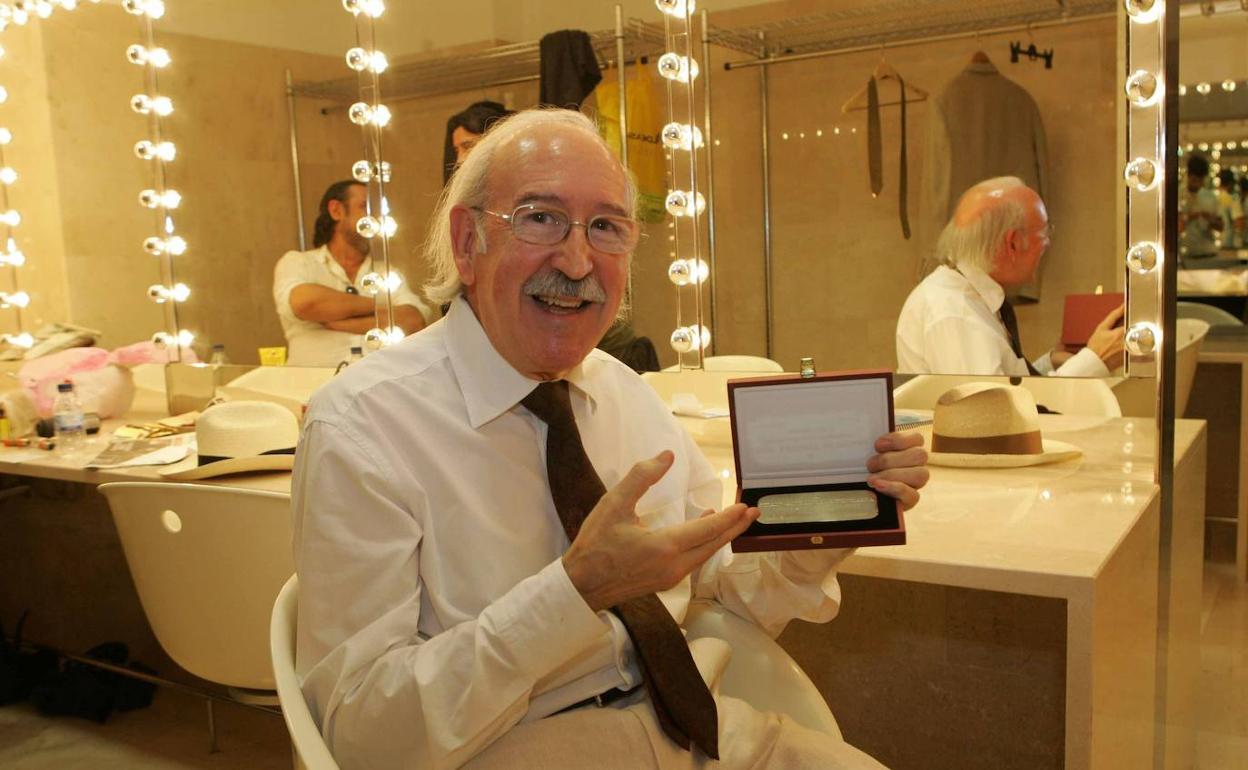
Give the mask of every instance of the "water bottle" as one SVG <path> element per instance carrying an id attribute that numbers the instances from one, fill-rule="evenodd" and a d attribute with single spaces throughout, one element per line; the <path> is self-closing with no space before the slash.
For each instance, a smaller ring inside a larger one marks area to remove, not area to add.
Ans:
<path id="1" fill-rule="evenodd" d="M 66 380 L 57 386 L 58 393 L 53 406 L 53 418 L 57 442 L 63 448 L 72 449 L 82 443 L 84 435 L 84 413 L 70 380 Z"/>
<path id="2" fill-rule="evenodd" d="M 209 362 L 212 365 L 224 365 L 229 363 L 228 358 L 225 352 L 225 348 L 223 344 L 213 344 Z"/>

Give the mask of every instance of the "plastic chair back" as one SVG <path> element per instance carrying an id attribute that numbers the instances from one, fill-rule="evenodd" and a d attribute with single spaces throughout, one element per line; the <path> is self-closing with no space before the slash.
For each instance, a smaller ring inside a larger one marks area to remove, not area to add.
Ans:
<path id="1" fill-rule="evenodd" d="M 718 690 L 721 694 L 743 700 L 761 711 L 785 714 L 801 725 L 840 739 L 842 735 L 833 715 L 821 693 L 797 663 L 769 636 L 757 626 L 713 602 L 698 601 L 691 604 L 684 624 L 689 642 L 706 637 L 722 639 L 731 647 L 732 655 L 719 679 Z"/>
<path id="2" fill-rule="evenodd" d="M 784 369 L 778 362 L 764 357 L 744 355 L 722 355 L 720 356 L 709 356 L 704 359 L 704 367 L 706 371 L 747 373 L 783 373 Z M 665 372 L 680 371 L 679 364 L 664 369 Z"/>
<path id="3" fill-rule="evenodd" d="M 269 654 L 269 616 L 278 591 L 293 572 L 291 517 L 287 494 L 207 485 L 160 483 L 110 483 L 98 487 L 107 498 L 144 612 L 161 646 L 178 665 L 199 678 L 237 688 L 273 691 L 275 684 Z"/>
<path id="4" fill-rule="evenodd" d="M 1196 319 L 1204 321 L 1211 326 L 1225 325 L 1230 326 L 1243 326 L 1243 321 L 1220 307 L 1197 302 L 1180 301 L 1176 303 L 1177 319 Z"/>
<path id="5" fill-rule="evenodd" d="M 280 705 L 296 754 L 296 770 L 338 770 L 338 766 L 328 749 L 303 695 L 295 670 L 296 635 L 298 608 L 298 578 L 292 575 L 281 590 L 272 609 L 270 637 L 272 663 Z"/>
<path id="6" fill-rule="evenodd" d="M 1211 324 L 1204 320 L 1193 318 L 1179 318 L 1176 322 L 1175 403 L 1175 416 L 1183 417 L 1192 389 L 1197 367 L 1200 348 Z"/>

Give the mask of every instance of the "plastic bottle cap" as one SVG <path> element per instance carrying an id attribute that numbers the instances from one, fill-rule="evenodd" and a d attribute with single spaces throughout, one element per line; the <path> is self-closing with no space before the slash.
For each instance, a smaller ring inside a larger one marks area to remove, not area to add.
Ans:
<path id="1" fill-rule="evenodd" d="M 73 385 L 71 381 L 65 380 L 67 381 L 62 382 L 57 385 L 57 389 L 59 393 L 73 392 Z"/>

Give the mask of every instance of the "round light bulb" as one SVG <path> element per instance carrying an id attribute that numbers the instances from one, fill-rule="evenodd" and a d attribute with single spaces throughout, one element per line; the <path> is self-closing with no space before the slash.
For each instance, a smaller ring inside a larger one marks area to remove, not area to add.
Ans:
<path id="1" fill-rule="evenodd" d="M 24 6 L 14 3 L 11 18 L 12 22 L 20 26 L 25 25 L 29 20 L 29 15 Z"/>
<path id="2" fill-rule="evenodd" d="M 143 242 L 143 249 L 149 254 L 153 256 L 161 256 L 165 251 L 166 245 L 164 239 L 154 236 L 146 238 Z"/>
<path id="3" fill-rule="evenodd" d="M 5 304 L 20 308 L 24 308 L 29 305 L 30 297 L 25 291 L 19 291 L 12 294 L 2 294 Z"/>
<path id="4" fill-rule="evenodd" d="M 1160 100 L 1162 92 L 1159 81 L 1154 74 L 1146 70 L 1140 69 L 1131 74 L 1127 79 L 1125 86 L 1125 92 L 1130 102 L 1137 107 L 1146 107 L 1155 104 Z"/>
<path id="5" fill-rule="evenodd" d="M 358 234 L 366 238 L 375 238 L 381 231 L 381 223 L 375 218 L 371 216 L 364 216 L 357 221 L 356 228 Z"/>
<path id="6" fill-rule="evenodd" d="M 380 177 L 382 182 L 388 184 L 391 179 L 391 164 L 386 161 L 382 161 L 379 166 L 374 168 L 374 175 Z"/>
<path id="7" fill-rule="evenodd" d="M 1201 82 L 1196 85 L 1196 89 L 1199 94 L 1203 96 L 1206 96 L 1210 94 L 1212 90 L 1211 84 L 1207 82 Z"/>
<path id="8" fill-rule="evenodd" d="M 30 349 L 34 344 L 34 339 L 32 335 L 26 332 L 15 335 L 5 335 L 5 340 L 12 346 Z"/>
<path id="9" fill-rule="evenodd" d="M 363 102 L 356 102 L 349 107 L 348 116 L 351 122 L 358 125 L 366 125 L 371 121 L 373 112 L 371 107 L 367 104 Z"/>
<path id="10" fill-rule="evenodd" d="M 385 5 L 383 0 L 360 0 L 359 5 L 360 9 L 365 15 L 375 19 L 383 15 L 385 10 Z"/>
<path id="11" fill-rule="evenodd" d="M 1226 92 L 1234 92 L 1237 87 L 1237 82 L 1231 79 L 1227 79 L 1222 82 L 1221 85 L 1222 90 Z"/>
<path id="12" fill-rule="evenodd" d="M 687 327 L 679 327 L 672 332 L 669 342 L 672 348 L 678 353 L 686 353 L 693 350 L 694 342 L 694 336 L 691 330 Z"/>
<path id="13" fill-rule="evenodd" d="M 18 227 L 21 223 L 21 215 L 16 209 L 10 209 L 1 214 L 0 215 L 0 223 L 4 224 L 10 227 Z"/>
<path id="14" fill-rule="evenodd" d="M 36 0 L 34 7 L 35 12 L 40 18 L 45 19 L 49 18 L 54 9 L 51 3 L 46 0 Z"/>
<path id="15" fill-rule="evenodd" d="M 360 14 L 360 0 L 342 0 L 342 2 L 344 9 L 354 15 Z"/>
<path id="16" fill-rule="evenodd" d="M 159 284 L 155 284 L 148 287 L 147 291 L 147 295 L 149 299 L 157 304 L 164 304 L 169 298 L 169 290 L 164 286 Z"/>
<path id="17" fill-rule="evenodd" d="M 155 147 L 151 141 L 147 140 L 141 140 L 135 144 L 134 151 L 137 157 L 143 160 L 151 160 L 155 155 Z"/>
<path id="18" fill-rule="evenodd" d="M 175 209 L 179 207 L 182 199 L 180 193 L 175 190 L 167 190 L 161 198 L 160 202 L 163 207 L 167 209 Z"/>
<path id="19" fill-rule="evenodd" d="M 1178 90 L 1179 96 L 1186 96 L 1187 92 L 1187 88 L 1185 84 L 1180 84 Z"/>
<path id="20" fill-rule="evenodd" d="M 382 285 L 382 276 L 376 272 L 372 272 L 367 274 L 360 279 L 361 287 L 366 295 L 375 296 L 381 291 Z"/>
<path id="21" fill-rule="evenodd" d="M 146 65 L 148 58 L 147 49 L 141 45 L 134 44 L 127 47 L 126 52 L 126 57 L 128 61 L 136 65 Z"/>
<path id="22" fill-rule="evenodd" d="M 385 346 L 387 339 L 386 333 L 381 328 L 374 328 L 367 331 L 364 336 L 364 344 L 371 350 L 377 350 Z"/>
<path id="23" fill-rule="evenodd" d="M 391 110 L 385 105 L 379 104 L 373 109 L 371 117 L 371 122 L 378 127 L 384 127 L 388 125 L 392 117 Z"/>
<path id="24" fill-rule="evenodd" d="M 382 231 L 385 237 L 389 238 L 393 238 L 397 231 L 397 221 L 392 217 L 388 216 L 384 216 L 381 221 Z"/>
<path id="25" fill-rule="evenodd" d="M 131 109 L 135 112 L 141 114 L 148 114 L 152 108 L 152 100 L 145 94 L 137 94 L 131 97 L 130 103 Z"/>
<path id="26" fill-rule="evenodd" d="M 1160 16 L 1163 6 L 1162 0 L 1124 0 L 1124 6 L 1128 15 L 1133 22 L 1143 24 L 1155 22 Z"/>
<path id="27" fill-rule="evenodd" d="M 169 254 L 175 256 L 179 256 L 185 253 L 188 247 L 186 241 L 179 236 L 173 236 L 166 241 L 165 247 Z"/>
<path id="28" fill-rule="evenodd" d="M 154 19 L 159 19 L 163 17 L 165 13 L 165 6 L 162 0 L 146 0 L 144 4 L 144 11 L 149 18 Z"/>
<path id="29" fill-rule="evenodd" d="M 1136 158 L 1128 163 L 1124 170 L 1124 179 L 1129 186 L 1141 192 L 1150 190 L 1156 186 L 1160 178 L 1160 174 L 1157 165 L 1151 160 L 1144 158 Z"/>
<path id="30" fill-rule="evenodd" d="M 702 134 L 699 128 L 673 122 L 665 125 L 661 132 L 661 137 L 664 147 L 670 150 L 680 149 L 688 151 L 694 148 L 701 148 L 703 144 Z"/>
<path id="31" fill-rule="evenodd" d="M 161 160 L 166 162 L 170 162 L 174 160 L 176 156 L 176 147 L 172 142 L 166 141 L 161 141 L 155 148 L 155 156 Z"/>
<path id="32" fill-rule="evenodd" d="M 1210 147 L 1207 142 L 1202 142 L 1198 144 L 1198 149 L 1203 152 L 1209 151 Z"/>
<path id="33" fill-rule="evenodd" d="M 10 130 L 6 128 L 0 127 L 0 146 L 4 146 L 10 144 L 13 138 Z"/>
<path id="34" fill-rule="evenodd" d="M 4 167 L 0 167 L 0 184 L 7 185 L 12 185 L 17 181 L 18 176 L 15 170 L 11 167 L 6 166 Z"/>
<path id="35" fill-rule="evenodd" d="M 688 261 L 683 259 L 677 259 L 670 264 L 668 271 L 668 276 L 670 281 L 678 287 L 682 287 L 691 283 L 693 270 Z"/>
<path id="36" fill-rule="evenodd" d="M 1136 273 L 1142 275 L 1154 272 L 1160 263 L 1162 251 L 1159 245 L 1152 242 L 1141 242 L 1131 247 L 1128 251 L 1126 257 L 1127 268 Z"/>
<path id="37" fill-rule="evenodd" d="M 163 48 L 157 47 L 147 51 L 147 62 L 155 68 L 166 68 L 171 62 L 171 57 L 167 50 Z"/>
<path id="38" fill-rule="evenodd" d="M 685 191 L 676 190 L 669 193 L 665 202 L 666 210 L 671 214 L 678 217 L 699 215 L 704 212 L 706 205 L 705 198 L 701 193 L 697 193 L 695 197 Z"/>
<path id="39" fill-rule="evenodd" d="M 144 0 L 123 0 L 122 5 L 125 11 L 133 15 L 141 15 L 144 13 L 145 5 Z"/>
<path id="40" fill-rule="evenodd" d="M 7 89 L 0 85 L 0 105 L 6 102 L 8 98 L 8 94 Z"/>
<path id="41" fill-rule="evenodd" d="M 1147 322 L 1142 322 L 1133 325 L 1126 331 L 1124 343 L 1127 349 L 1133 356 L 1151 356 L 1158 350 L 1161 339 L 1161 330 L 1154 324 Z"/>
<path id="42" fill-rule="evenodd" d="M 158 192 L 152 189 L 144 189 L 139 194 L 139 204 L 147 208 L 156 208 L 160 202 L 160 196 Z"/>
<path id="43" fill-rule="evenodd" d="M 692 14 L 696 11 L 696 4 L 695 0 L 655 0 L 656 7 L 662 12 L 670 16 L 685 18 Z"/>
<path id="44" fill-rule="evenodd" d="M 172 288 L 170 292 L 171 298 L 176 302 L 184 302 L 190 297 L 190 289 L 185 283 L 177 283 Z"/>
<path id="45" fill-rule="evenodd" d="M 366 184 L 372 179 L 371 164 L 366 160 L 361 160 L 354 163 L 351 170 L 353 179 L 358 182 Z"/>
<path id="46" fill-rule="evenodd" d="M 368 63 L 368 67 L 373 73 L 380 74 L 384 72 L 388 67 L 388 60 L 385 54 L 380 51 L 374 51 L 372 54 Z"/>
<path id="47" fill-rule="evenodd" d="M 345 57 L 347 66 L 354 71 L 361 72 L 368 68 L 370 57 L 367 51 L 360 47 L 353 47 L 346 52 Z"/>
<path id="48" fill-rule="evenodd" d="M 157 96 L 151 100 L 151 109 L 158 115 L 164 117 L 170 115 L 173 111 L 173 105 L 171 99 L 165 96 Z"/>
<path id="49" fill-rule="evenodd" d="M 662 55 L 657 64 L 660 75 L 666 79 L 686 83 L 697 78 L 699 73 L 697 61 L 669 52 Z"/>

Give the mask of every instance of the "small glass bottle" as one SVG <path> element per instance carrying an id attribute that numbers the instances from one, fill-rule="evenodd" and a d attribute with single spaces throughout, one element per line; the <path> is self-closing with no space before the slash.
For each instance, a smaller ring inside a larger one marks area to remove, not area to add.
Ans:
<path id="1" fill-rule="evenodd" d="M 225 352 L 225 348 L 223 344 L 213 344 L 209 362 L 212 365 L 224 365 L 230 363 Z"/>
<path id="2" fill-rule="evenodd" d="M 74 386 L 70 380 L 66 380 L 58 384 L 57 388 L 58 394 L 53 405 L 53 416 L 56 438 L 59 445 L 70 450 L 82 443 L 84 435 L 84 416 L 83 409 L 74 390 Z"/>

